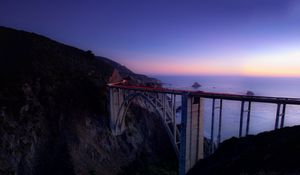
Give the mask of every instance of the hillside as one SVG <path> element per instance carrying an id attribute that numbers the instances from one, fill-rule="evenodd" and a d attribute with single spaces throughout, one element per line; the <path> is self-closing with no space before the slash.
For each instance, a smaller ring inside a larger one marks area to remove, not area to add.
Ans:
<path id="1" fill-rule="evenodd" d="M 140 84 L 148 86 L 158 85 L 159 87 L 161 84 L 162 83 L 158 80 L 154 78 L 153 78 L 140 74 L 133 73 L 133 72 L 124 66 L 116 62 L 104 57 L 95 57 L 97 58 L 112 66 L 113 68 L 117 69 L 121 77 L 128 78 L 133 82 L 130 83 L 139 84 Z"/>
<path id="2" fill-rule="evenodd" d="M 84 51 L 52 40 L 36 34 L 4 27 L 0 27 L 0 142 L 0 174 L 33 174 L 80 175 L 109 174 L 109 175 L 126 173 L 135 174 L 140 173 L 161 174 L 161 172 L 176 172 L 176 164 L 167 166 L 165 162 L 174 159 L 167 136 L 158 124 L 155 115 L 138 106 L 134 106 L 127 114 L 127 130 L 120 136 L 115 137 L 111 135 L 108 123 L 109 119 L 108 110 L 107 83 L 113 71 L 119 64 L 102 57 L 96 57 L 91 51 Z M 139 76 L 130 71 L 130 76 L 134 76 L 134 81 L 146 84 L 144 76 Z M 132 168 L 134 164 L 139 164 L 138 168 Z M 129 76 L 125 72 L 124 76 Z M 155 81 L 154 79 L 146 78 Z"/>

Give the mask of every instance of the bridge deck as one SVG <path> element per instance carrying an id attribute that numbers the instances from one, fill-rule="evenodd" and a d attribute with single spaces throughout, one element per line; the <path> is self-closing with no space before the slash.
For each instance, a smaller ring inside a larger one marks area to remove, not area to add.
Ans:
<path id="1" fill-rule="evenodd" d="M 259 102 L 266 103 L 287 104 L 292 104 L 299 105 L 300 103 L 300 98 L 295 98 L 277 97 L 257 96 L 242 95 L 238 94 L 222 93 L 209 92 L 199 91 L 194 91 L 175 89 L 157 87 L 139 86 L 112 84 L 107 85 L 112 88 L 119 88 L 124 89 L 141 91 L 154 92 L 183 95 L 181 94 L 187 93 L 193 96 L 197 96 L 206 98 L 219 99 L 227 100 L 242 101 Z"/>

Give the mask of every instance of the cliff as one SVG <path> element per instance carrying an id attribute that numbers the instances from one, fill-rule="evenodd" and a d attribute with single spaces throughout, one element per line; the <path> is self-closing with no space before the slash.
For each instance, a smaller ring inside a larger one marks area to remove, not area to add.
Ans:
<path id="1" fill-rule="evenodd" d="M 122 72 L 117 63 L 102 57 L 95 57 L 91 51 L 85 51 L 59 43 L 48 38 L 32 33 L 0 27 L 0 138 L 0 174 L 62 174 L 66 175 L 97 174 L 122 174 L 126 173 L 137 174 L 143 172 L 153 174 L 160 174 L 164 172 L 175 172 L 177 164 L 168 164 L 164 163 L 175 159 L 174 154 L 163 129 L 159 126 L 154 114 L 138 106 L 134 106 L 129 112 L 126 119 L 127 129 L 122 136 L 113 137 L 108 126 L 108 101 L 106 85 L 114 69 L 118 69 Z M 155 82 L 156 80 L 137 75 L 130 71 L 126 73 L 120 73 L 124 76 L 132 76 L 134 81 L 143 83 L 147 79 Z M 131 168 L 137 163 L 139 167 Z M 143 77 L 141 80 L 135 77 Z"/>
<path id="2" fill-rule="evenodd" d="M 198 162 L 193 169 L 189 171 L 188 175 L 220 175 L 224 174 L 225 175 L 229 174 L 233 175 L 238 174 L 259 174 L 263 175 L 266 174 L 270 175 L 285 174 L 300 174 L 300 169 L 299 165 L 300 159 L 300 126 L 295 126 L 293 127 L 288 127 L 274 131 L 266 132 L 253 136 L 249 136 L 242 138 L 232 138 L 223 142 L 215 153 L 209 157 Z"/>

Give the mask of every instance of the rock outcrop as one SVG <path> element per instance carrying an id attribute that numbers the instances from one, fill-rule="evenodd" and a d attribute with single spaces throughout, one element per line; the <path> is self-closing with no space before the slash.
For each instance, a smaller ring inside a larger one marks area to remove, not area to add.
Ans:
<path id="1" fill-rule="evenodd" d="M 0 174 L 20 174 L 29 175 L 33 174 L 82 175 L 107 174 L 111 175 L 129 172 L 133 174 L 144 171 L 158 174 L 162 171 L 175 172 L 177 164 L 172 164 L 164 166 L 158 166 L 163 162 L 168 162 L 175 159 L 167 136 L 163 134 L 164 130 L 155 121 L 156 115 L 138 106 L 133 108 L 126 117 L 126 125 L 128 129 L 122 135 L 115 137 L 111 135 L 108 123 L 108 101 L 106 85 L 116 66 L 112 64 L 105 58 L 94 56 L 91 51 L 85 51 L 62 44 L 37 34 L 0 27 L 0 154 Z M 131 169 L 133 163 L 138 163 L 140 168 Z"/>
<path id="2" fill-rule="evenodd" d="M 196 89 L 202 86 L 197 82 L 194 82 L 192 86 L 192 87 Z"/>
<path id="3" fill-rule="evenodd" d="M 254 92 L 250 91 L 248 91 L 247 90 L 246 95 L 250 96 L 254 96 L 255 95 Z"/>

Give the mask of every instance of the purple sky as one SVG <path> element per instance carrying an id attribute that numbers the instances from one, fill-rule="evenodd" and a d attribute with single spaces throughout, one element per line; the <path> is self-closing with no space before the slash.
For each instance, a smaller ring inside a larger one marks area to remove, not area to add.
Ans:
<path id="1" fill-rule="evenodd" d="M 125 65 L 138 73 L 153 74 L 187 74 L 196 75 L 201 74 L 278 76 L 300 76 L 300 1 L 294 0 L 223 0 L 213 1 L 189 0 L 183 1 L 169 0 L 138 0 L 134 1 L 122 0 L 68 1 L 41 0 L 37 1 L 29 0 L 0 0 L 0 25 L 29 31 L 41 34 L 67 44 L 86 50 L 91 50 L 97 55 L 109 57 Z"/>

